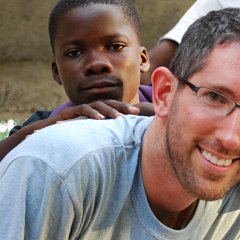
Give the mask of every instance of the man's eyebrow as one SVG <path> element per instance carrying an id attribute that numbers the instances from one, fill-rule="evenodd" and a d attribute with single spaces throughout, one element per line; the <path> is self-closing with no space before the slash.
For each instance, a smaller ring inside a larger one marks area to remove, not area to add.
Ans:
<path id="1" fill-rule="evenodd" d="M 227 87 L 226 87 L 222 85 L 216 84 L 210 84 L 212 83 L 208 84 L 208 86 L 206 86 L 206 87 L 211 89 L 215 91 L 225 95 L 232 99 L 235 99 L 240 96 L 238 95 L 232 90 Z"/>

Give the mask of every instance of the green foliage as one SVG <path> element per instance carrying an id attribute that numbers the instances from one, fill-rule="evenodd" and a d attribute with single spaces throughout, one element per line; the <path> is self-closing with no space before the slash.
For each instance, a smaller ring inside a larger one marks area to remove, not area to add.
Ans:
<path id="1" fill-rule="evenodd" d="M 1 131 L 0 134 L 0 140 L 1 140 L 8 136 L 8 131 L 2 133 Z"/>
<path id="2" fill-rule="evenodd" d="M 10 120 L 6 121 L 0 121 L 0 140 L 1 140 L 8 136 L 9 132 L 15 125 L 20 124 L 19 120 L 8 119 Z"/>

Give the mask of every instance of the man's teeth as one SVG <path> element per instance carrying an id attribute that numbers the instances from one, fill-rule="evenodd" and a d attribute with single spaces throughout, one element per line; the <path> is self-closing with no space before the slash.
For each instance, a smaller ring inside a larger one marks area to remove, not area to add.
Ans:
<path id="1" fill-rule="evenodd" d="M 232 162 L 232 159 L 219 159 L 215 156 L 208 152 L 204 150 L 202 153 L 203 157 L 207 160 L 215 165 L 220 166 L 230 166 Z"/>

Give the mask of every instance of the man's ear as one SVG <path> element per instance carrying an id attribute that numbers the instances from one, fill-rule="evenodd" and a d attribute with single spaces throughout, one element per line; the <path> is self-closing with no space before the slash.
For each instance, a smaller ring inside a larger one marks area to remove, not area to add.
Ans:
<path id="1" fill-rule="evenodd" d="M 144 47 L 139 47 L 141 48 L 141 52 L 140 57 L 141 57 L 140 62 L 140 67 L 141 73 L 147 72 L 148 71 L 150 67 L 150 63 L 146 48 Z"/>
<path id="2" fill-rule="evenodd" d="M 55 61 L 53 61 L 51 66 L 52 70 L 52 74 L 55 81 L 60 85 L 62 85 L 61 79 L 60 78 L 58 69 L 57 65 Z"/>
<path id="3" fill-rule="evenodd" d="M 169 111 L 173 95 L 174 95 L 176 88 L 176 82 L 174 76 L 167 68 L 163 67 L 159 67 L 153 72 L 152 77 L 152 93 L 154 109 L 155 112 L 157 116 L 163 117 L 167 116 Z"/>

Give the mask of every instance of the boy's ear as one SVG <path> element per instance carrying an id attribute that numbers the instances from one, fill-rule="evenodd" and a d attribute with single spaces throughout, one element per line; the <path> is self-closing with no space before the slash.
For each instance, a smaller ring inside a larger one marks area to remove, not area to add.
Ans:
<path id="1" fill-rule="evenodd" d="M 148 71 L 150 67 L 150 63 L 146 48 L 144 47 L 139 47 L 141 48 L 141 52 L 140 67 L 141 72 L 143 73 Z"/>
<path id="2" fill-rule="evenodd" d="M 60 78 L 58 69 L 57 65 L 55 61 L 53 61 L 51 66 L 52 70 L 52 74 L 54 79 L 58 84 L 62 85 L 61 79 Z"/>
<path id="3" fill-rule="evenodd" d="M 152 77 L 152 94 L 154 109 L 155 113 L 160 117 L 166 117 L 168 114 L 172 100 L 173 97 L 176 90 L 177 84 L 176 80 L 174 76 L 167 68 L 163 67 L 159 67 L 153 72 Z"/>

